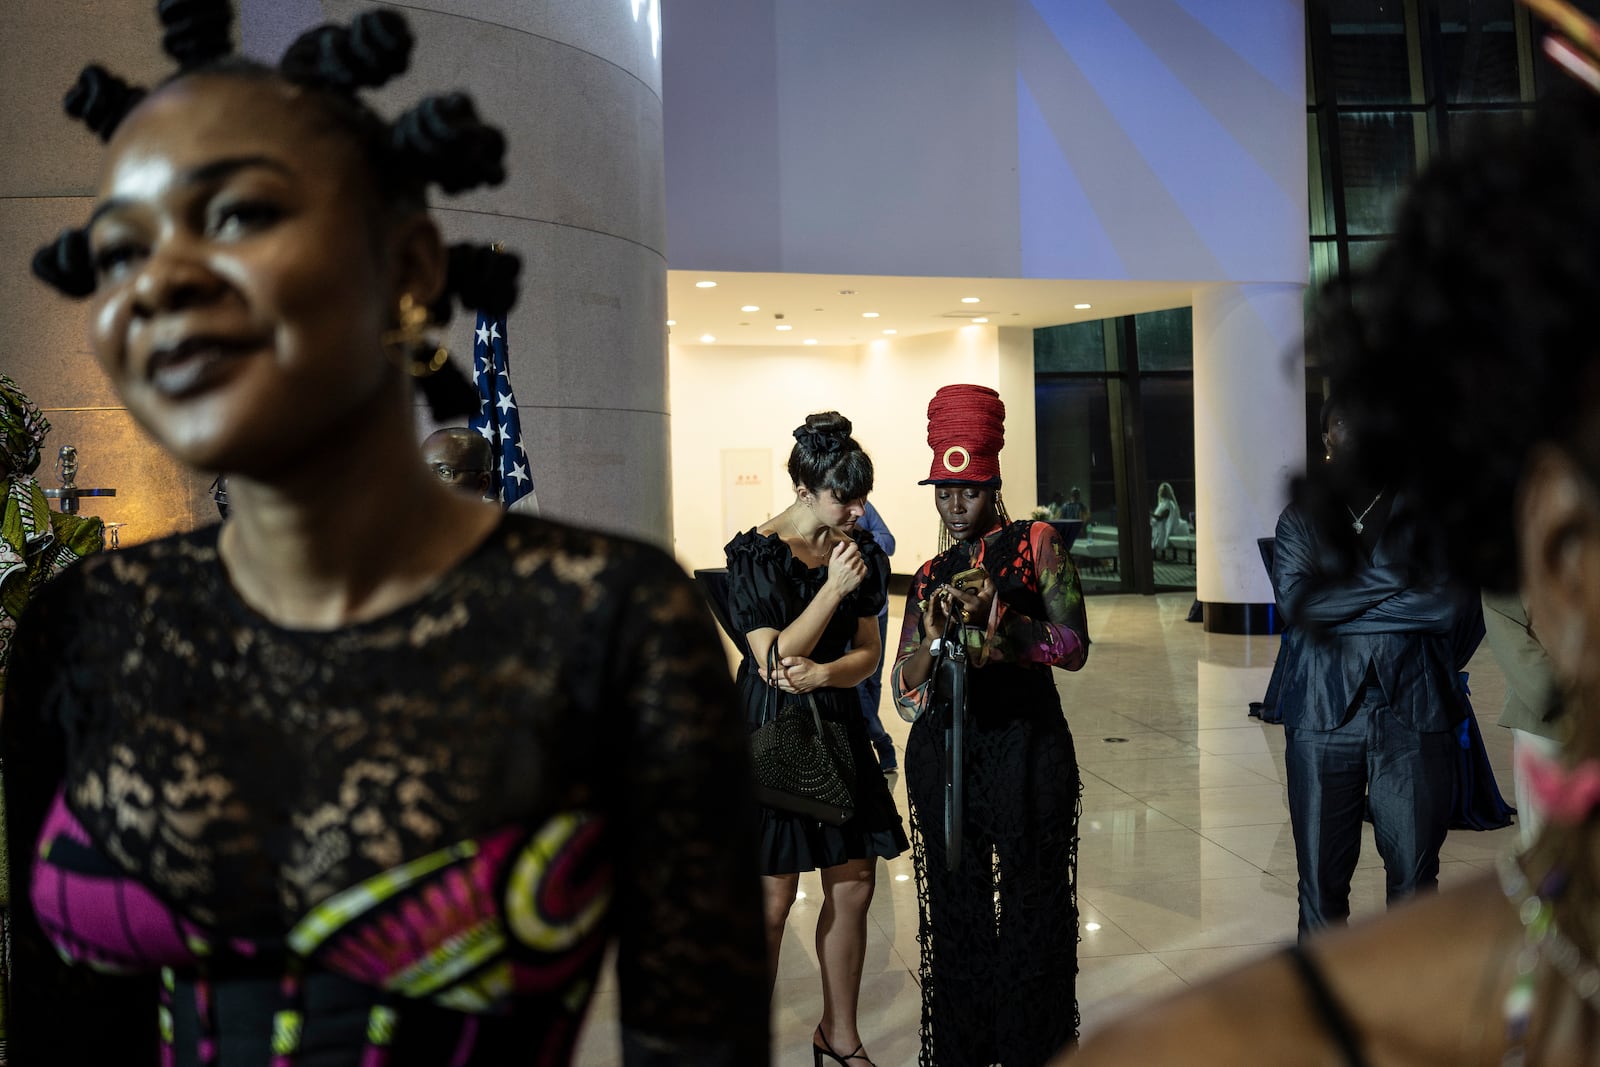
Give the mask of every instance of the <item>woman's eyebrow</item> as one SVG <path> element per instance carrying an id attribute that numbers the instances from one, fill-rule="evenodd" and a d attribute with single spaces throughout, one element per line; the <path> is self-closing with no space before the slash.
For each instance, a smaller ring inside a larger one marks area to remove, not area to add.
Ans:
<path id="1" fill-rule="evenodd" d="M 252 168 L 263 168 L 276 171 L 285 176 L 292 176 L 292 169 L 276 158 L 264 155 L 249 155 L 223 158 L 202 164 L 181 173 L 178 177 L 176 184 L 182 187 L 191 187 L 213 183 L 224 179 L 239 171 Z M 119 210 L 130 205 L 130 199 L 114 197 L 96 206 L 90 215 L 87 226 L 92 227 L 99 218 L 108 213 Z"/>

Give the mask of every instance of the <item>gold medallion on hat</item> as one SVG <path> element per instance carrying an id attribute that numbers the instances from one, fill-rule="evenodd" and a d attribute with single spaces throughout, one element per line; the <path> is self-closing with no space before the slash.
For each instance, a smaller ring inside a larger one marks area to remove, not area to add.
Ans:
<path id="1" fill-rule="evenodd" d="M 944 452 L 942 461 L 947 470 L 953 473 L 959 473 L 963 471 L 970 465 L 971 455 L 964 447 L 957 445 L 949 448 Z"/>

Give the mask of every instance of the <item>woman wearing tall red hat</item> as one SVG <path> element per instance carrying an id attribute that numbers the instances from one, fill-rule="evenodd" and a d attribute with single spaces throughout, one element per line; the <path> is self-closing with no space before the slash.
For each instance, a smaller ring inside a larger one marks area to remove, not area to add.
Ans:
<path id="1" fill-rule="evenodd" d="M 922 565 L 912 581 L 892 683 L 902 715 L 913 722 L 904 758 L 919 894 L 919 940 L 922 962 L 921 1067 L 1038 1067 L 1076 1036 L 1077 917 L 1076 860 L 1081 784 L 1073 743 L 1050 668 L 1082 669 L 1090 642 L 1078 575 L 1058 535 L 1047 522 L 1010 521 L 1002 503 L 998 454 L 1004 443 L 1004 406 L 995 390 L 973 384 L 941 387 L 928 406 L 928 439 L 934 455 L 929 478 L 942 526 L 939 554 Z M 959 643 L 967 661 L 961 805 L 953 835 L 947 824 L 947 726 L 952 712 L 928 684 L 947 641 Z"/>

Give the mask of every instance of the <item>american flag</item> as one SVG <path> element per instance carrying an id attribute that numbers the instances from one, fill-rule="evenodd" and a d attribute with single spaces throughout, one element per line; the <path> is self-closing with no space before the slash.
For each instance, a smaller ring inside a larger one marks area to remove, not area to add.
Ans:
<path id="1" fill-rule="evenodd" d="M 480 311 L 477 318 L 474 364 L 474 377 L 480 396 L 479 410 L 469 421 L 469 428 L 481 434 L 489 443 L 497 459 L 497 468 L 492 473 L 492 491 L 506 508 L 535 490 L 522 440 L 519 414 L 510 380 L 505 318 L 493 316 Z"/>

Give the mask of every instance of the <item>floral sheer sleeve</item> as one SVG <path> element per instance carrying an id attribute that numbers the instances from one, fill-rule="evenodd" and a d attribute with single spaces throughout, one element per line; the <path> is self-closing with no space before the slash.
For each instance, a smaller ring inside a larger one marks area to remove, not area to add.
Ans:
<path id="1" fill-rule="evenodd" d="M 1045 618 L 1030 618 L 1008 604 L 1003 596 L 1000 600 L 998 624 L 987 642 L 988 662 L 1039 664 L 1075 671 L 1085 665 L 1089 643 L 1086 613 L 1078 574 L 1058 534 L 1048 523 L 1032 522 L 1028 540 L 1033 563 L 1033 580 L 1045 606 Z"/>

